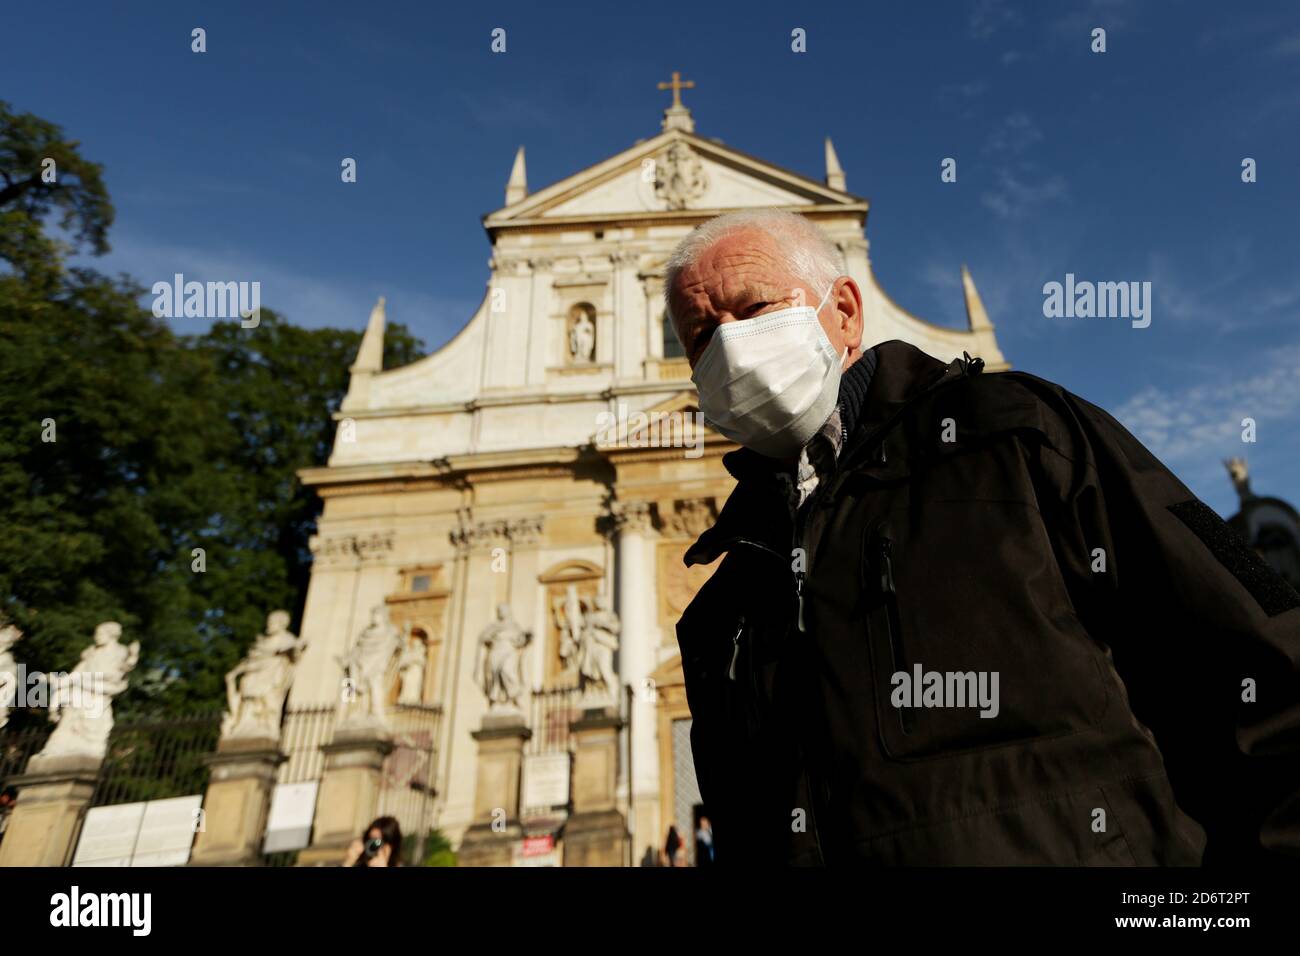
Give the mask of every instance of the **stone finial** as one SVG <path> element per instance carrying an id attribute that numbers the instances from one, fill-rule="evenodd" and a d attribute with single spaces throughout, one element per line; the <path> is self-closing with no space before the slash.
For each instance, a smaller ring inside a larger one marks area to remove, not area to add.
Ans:
<path id="1" fill-rule="evenodd" d="M 383 359 L 385 324 L 385 298 L 381 295 L 372 310 L 355 360 L 349 370 L 351 374 L 348 391 L 339 410 L 346 411 L 369 407 L 370 378 L 383 370 Z"/>
<path id="2" fill-rule="evenodd" d="M 511 173 L 505 191 L 505 205 L 511 205 L 523 200 L 528 194 L 526 174 L 525 153 L 524 147 L 521 145 L 518 149 L 514 160 Z"/>
<path id="3" fill-rule="evenodd" d="M 360 372 L 382 372 L 385 325 L 385 298 L 380 296 L 370 314 L 357 357 L 350 369 L 353 374 Z"/>
<path id="4" fill-rule="evenodd" d="M 825 138 L 825 160 L 826 170 L 825 183 L 830 188 L 842 191 L 846 191 L 846 179 L 830 137 Z"/>
<path id="5" fill-rule="evenodd" d="M 992 329 L 993 327 L 975 285 L 972 277 L 967 267 L 962 265 L 962 281 L 969 329 L 973 332 L 983 329 Z"/>

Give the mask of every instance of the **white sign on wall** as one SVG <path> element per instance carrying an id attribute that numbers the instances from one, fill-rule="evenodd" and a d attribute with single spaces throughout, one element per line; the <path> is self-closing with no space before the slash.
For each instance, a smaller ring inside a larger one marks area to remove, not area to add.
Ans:
<path id="1" fill-rule="evenodd" d="M 566 806 L 569 801 L 570 756 L 567 752 L 529 755 L 525 756 L 523 771 L 523 810 L 549 809 Z"/>
<path id="2" fill-rule="evenodd" d="M 192 844 L 199 825 L 202 794 L 175 798 L 91 808 L 85 817 L 72 866 L 79 867 L 181 866 L 188 863 Z"/>
<path id="3" fill-rule="evenodd" d="M 183 866 L 188 863 L 193 842 L 200 825 L 202 794 L 169 799 L 149 801 L 145 805 L 142 823 L 132 859 L 131 866 Z"/>
<path id="4" fill-rule="evenodd" d="M 119 867 L 129 866 L 144 815 L 145 802 L 94 807 L 88 811 L 83 824 L 72 866 Z"/>
<path id="5" fill-rule="evenodd" d="M 301 849 L 309 846 L 314 817 L 318 785 L 318 780 L 303 783 L 279 784 L 274 787 L 263 849 L 265 853 L 281 852 Z"/>

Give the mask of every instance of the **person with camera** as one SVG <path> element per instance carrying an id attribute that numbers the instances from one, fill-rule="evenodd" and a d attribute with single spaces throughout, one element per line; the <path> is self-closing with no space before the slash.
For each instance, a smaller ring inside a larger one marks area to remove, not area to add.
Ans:
<path id="1" fill-rule="evenodd" d="M 353 840 L 349 847 L 343 866 L 348 867 L 395 867 L 401 865 L 402 834 L 398 821 L 391 816 L 379 817 L 371 823 L 363 836 Z"/>

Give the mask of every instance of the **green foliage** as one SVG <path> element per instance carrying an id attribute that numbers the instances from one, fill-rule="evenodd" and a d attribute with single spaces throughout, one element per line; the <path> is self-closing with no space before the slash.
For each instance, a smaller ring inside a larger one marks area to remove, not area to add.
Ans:
<path id="1" fill-rule="evenodd" d="M 429 831 L 425 841 L 423 857 L 417 862 L 414 858 L 417 847 L 418 837 L 413 834 L 403 838 L 403 859 L 408 861 L 407 865 L 427 867 L 453 867 L 458 865 L 457 857 L 449 840 L 440 829 L 434 828 Z"/>
<path id="2" fill-rule="evenodd" d="M 33 670 L 69 670 L 101 620 L 118 620 L 128 641 L 139 639 L 143 654 L 129 690 L 115 705 L 121 714 L 221 703 L 224 676 L 263 627 L 267 610 L 284 606 L 299 620 L 309 569 L 308 542 L 321 505 L 295 477 L 298 469 L 325 464 L 336 427 L 331 417 L 346 391 L 349 367 L 360 345 L 360 331 L 299 328 L 264 307 L 256 329 L 224 321 L 199 336 L 179 336 L 142 304 L 146 291 L 128 278 L 111 279 L 89 270 L 64 268 L 66 245 L 45 236 L 44 217 L 61 214 L 61 227 L 93 251 L 104 251 L 112 212 L 96 165 L 82 160 L 56 127 L 28 115 L 16 116 L 0 101 L 0 266 L 0 352 L 0 612 L 26 632 L 14 653 Z M 423 354 L 423 344 L 398 324 L 386 335 L 386 364 L 406 364 Z M 59 186 L 53 189 L 32 178 L 31 164 L 46 154 L 58 158 Z M 206 571 L 191 568 L 200 547 L 205 553 Z"/>
<path id="3" fill-rule="evenodd" d="M 102 166 L 80 157 L 76 141 L 69 141 L 59 127 L 31 114 L 15 114 L 7 103 L 0 99 L 0 257 L 31 281 L 46 281 L 61 268 L 61 256 L 71 245 L 46 236 L 42 227 L 48 217 L 79 246 L 97 255 L 108 251 L 107 233 L 115 215 L 102 179 Z M 46 181 L 47 159 L 53 160 L 54 182 Z"/>

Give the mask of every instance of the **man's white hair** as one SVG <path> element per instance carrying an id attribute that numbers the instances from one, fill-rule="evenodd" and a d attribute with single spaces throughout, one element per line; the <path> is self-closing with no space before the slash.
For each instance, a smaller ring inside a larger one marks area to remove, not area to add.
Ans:
<path id="1" fill-rule="evenodd" d="M 742 210 L 723 214 L 699 225 L 678 244 L 666 263 L 664 289 L 666 312 L 675 331 L 678 325 L 672 315 L 670 296 L 678 274 L 684 269 L 696 263 L 700 256 L 725 236 L 744 230 L 758 230 L 772 238 L 792 273 L 821 294 L 844 272 L 840 253 L 816 225 L 802 215 L 782 210 Z"/>

